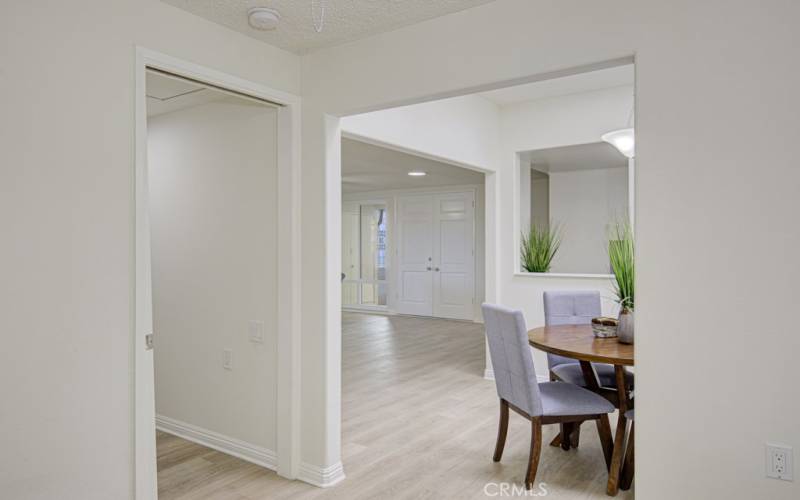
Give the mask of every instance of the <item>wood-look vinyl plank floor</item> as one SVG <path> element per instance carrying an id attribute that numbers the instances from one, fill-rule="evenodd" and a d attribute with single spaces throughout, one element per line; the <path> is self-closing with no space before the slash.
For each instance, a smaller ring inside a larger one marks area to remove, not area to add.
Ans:
<path id="1" fill-rule="evenodd" d="M 493 382 L 482 379 L 484 366 L 484 338 L 482 325 L 466 322 L 424 318 L 344 313 L 342 333 L 342 450 L 346 479 L 332 488 L 322 489 L 280 477 L 274 472 L 162 432 L 157 433 L 159 499 L 165 500 L 347 499 L 490 499 L 484 489 L 487 483 L 523 483 L 531 431 L 527 421 L 512 413 L 503 460 L 498 465 L 491 461 L 497 429 L 498 403 Z M 536 482 L 543 482 L 549 499 L 604 499 L 607 475 L 595 425 L 587 422 L 582 429 L 580 448 L 567 451 L 544 445 Z M 544 432 L 545 444 L 553 438 L 559 427 L 546 425 Z M 633 490 L 619 493 L 617 499 L 634 499 Z M 497 491 L 496 486 L 488 486 L 490 494 Z"/>

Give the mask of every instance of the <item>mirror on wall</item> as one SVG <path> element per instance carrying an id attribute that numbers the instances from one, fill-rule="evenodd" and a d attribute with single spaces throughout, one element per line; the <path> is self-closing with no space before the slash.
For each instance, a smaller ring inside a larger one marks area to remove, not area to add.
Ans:
<path id="1" fill-rule="evenodd" d="M 629 177 L 632 173 L 633 164 L 610 144 L 599 142 L 528 151 L 519 153 L 520 202 L 519 213 L 520 242 L 518 251 L 520 272 L 543 272 L 563 274 L 609 274 L 608 237 L 617 223 L 628 221 L 630 216 Z"/>

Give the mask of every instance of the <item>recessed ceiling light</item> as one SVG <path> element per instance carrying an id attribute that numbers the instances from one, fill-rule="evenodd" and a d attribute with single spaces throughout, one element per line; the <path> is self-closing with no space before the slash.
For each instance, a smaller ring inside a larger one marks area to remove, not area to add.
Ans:
<path id="1" fill-rule="evenodd" d="M 249 10 L 248 15 L 248 21 L 251 27 L 258 30 L 267 31 L 275 30 L 277 27 L 280 20 L 280 16 L 279 12 L 273 9 L 262 7 L 257 7 Z"/>
<path id="2" fill-rule="evenodd" d="M 410 176 L 419 177 L 427 175 L 427 173 L 423 171 L 412 171 L 408 172 L 409 177 Z"/>

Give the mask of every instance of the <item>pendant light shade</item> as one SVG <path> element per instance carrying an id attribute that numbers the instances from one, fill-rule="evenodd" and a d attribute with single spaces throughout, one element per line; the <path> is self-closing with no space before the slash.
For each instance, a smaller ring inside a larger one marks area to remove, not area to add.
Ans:
<path id="1" fill-rule="evenodd" d="M 601 136 L 602 140 L 614 146 L 622 154 L 629 159 L 635 157 L 635 136 L 633 127 L 609 132 Z"/>

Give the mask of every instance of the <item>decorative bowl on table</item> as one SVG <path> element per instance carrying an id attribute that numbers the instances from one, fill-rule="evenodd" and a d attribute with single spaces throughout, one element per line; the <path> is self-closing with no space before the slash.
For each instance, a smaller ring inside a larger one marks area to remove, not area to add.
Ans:
<path id="1" fill-rule="evenodd" d="M 617 337 L 617 332 L 618 320 L 614 318 L 603 317 L 592 318 L 591 324 L 594 336 L 598 338 L 610 338 Z"/>

